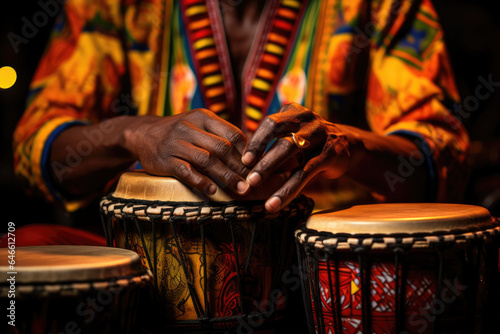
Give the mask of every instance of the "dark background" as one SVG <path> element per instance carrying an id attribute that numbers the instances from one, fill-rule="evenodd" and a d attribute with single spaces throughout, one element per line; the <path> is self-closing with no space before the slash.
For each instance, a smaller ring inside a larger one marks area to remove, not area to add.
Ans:
<path id="1" fill-rule="evenodd" d="M 1 143 L 0 150 L 0 181 L 2 198 L 0 211 L 2 231 L 6 228 L 7 222 L 12 221 L 18 226 L 30 223 L 54 223 L 76 225 L 86 224 L 97 225 L 98 213 L 86 211 L 69 214 L 53 208 L 40 199 L 26 196 L 15 180 L 12 164 L 12 136 L 14 128 L 22 113 L 29 83 L 49 34 L 52 22 L 39 29 L 38 33 L 25 44 L 20 45 L 20 52 L 15 52 L 7 36 L 10 31 L 22 36 L 23 16 L 32 22 L 34 14 L 42 10 L 37 0 L 27 1 L 23 0 L 11 1 L 2 1 L 0 12 L 0 67 L 10 65 L 17 71 L 18 79 L 14 86 L 6 90 L 0 90 Z M 492 74 L 493 81 L 500 82 L 500 36 L 499 13 L 495 7 L 496 1 L 468 1 L 447 0 L 434 2 L 440 16 L 462 99 L 470 95 L 474 96 L 476 87 L 480 84 L 478 77 L 488 78 Z M 464 202 L 487 207 L 496 217 L 500 215 L 500 87 L 487 99 L 481 102 L 480 107 L 463 120 L 470 134 L 472 143 L 469 155 L 470 175 Z"/>

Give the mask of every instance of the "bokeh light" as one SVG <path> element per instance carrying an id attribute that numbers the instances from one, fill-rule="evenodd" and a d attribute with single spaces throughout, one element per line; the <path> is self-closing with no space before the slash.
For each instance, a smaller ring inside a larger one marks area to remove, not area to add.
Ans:
<path id="1" fill-rule="evenodd" d="M 0 68 L 0 89 L 7 89 L 13 86 L 16 81 L 17 77 L 17 73 L 16 72 L 12 67 L 8 66 L 5 66 Z"/>

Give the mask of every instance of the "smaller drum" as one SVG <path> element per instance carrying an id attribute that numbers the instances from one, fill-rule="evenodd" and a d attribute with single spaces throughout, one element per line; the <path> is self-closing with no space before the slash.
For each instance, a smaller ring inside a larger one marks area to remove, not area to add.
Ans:
<path id="1" fill-rule="evenodd" d="M 7 248 L 0 249 L 0 296 L 3 311 L 7 310 L 7 318 L 3 319 L 3 333 L 140 333 L 147 318 L 141 317 L 140 310 L 144 312 L 145 317 L 150 315 L 144 309 L 151 305 L 152 291 L 151 279 L 136 253 L 127 250 L 92 246 L 55 245 L 49 246 L 17 247 L 14 254 L 10 254 Z M 16 260 L 12 268 L 8 262 L 9 258 Z"/>
<path id="2" fill-rule="evenodd" d="M 433 203 L 429 204 L 378 204 L 354 206 L 343 210 L 317 213 L 311 216 L 306 224 L 296 231 L 303 292 L 307 312 L 309 332 L 316 333 L 478 333 L 482 330 L 487 334 L 491 321 L 496 321 L 492 314 L 495 309 L 494 298 L 487 298 L 498 293 L 499 224 L 486 209 L 477 206 Z"/>

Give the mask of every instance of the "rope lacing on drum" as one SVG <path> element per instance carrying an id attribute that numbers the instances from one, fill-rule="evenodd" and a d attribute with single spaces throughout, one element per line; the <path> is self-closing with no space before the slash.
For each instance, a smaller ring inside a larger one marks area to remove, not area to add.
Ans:
<path id="1" fill-rule="evenodd" d="M 322 232 L 306 228 L 305 226 L 301 226 L 296 232 L 296 238 L 303 246 L 308 251 L 325 252 L 331 254 L 338 249 L 348 249 L 354 252 L 364 252 L 374 248 L 379 249 L 388 249 L 394 252 L 400 252 L 409 250 L 413 248 L 423 248 L 427 247 L 432 248 L 441 247 L 446 248 L 451 246 L 456 243 L 469 242 L 473 242 L 485 238 L 496 237 L 500 235 L 500 226 L 496 223 L 492 223 L 478 228 L 464 230 L 460 229 L 445 231 L 437 231 L 430 233 L 408 233 L 386 234 L 358 234 L 340 233 Z"/>

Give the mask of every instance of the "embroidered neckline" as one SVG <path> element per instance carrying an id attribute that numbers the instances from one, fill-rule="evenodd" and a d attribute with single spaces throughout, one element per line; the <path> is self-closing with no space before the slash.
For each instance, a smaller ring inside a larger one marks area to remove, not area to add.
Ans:
<path id="1" fill-rule="evenodd" d="M 254 132 L 260 121 L 265 115 L 274 95 L 274 91 L 290 53 L 290 49 L 302 17 L 307 0 L 270 0 L 273 2 L 266 5 L 268 19 L 263 21 L 259 26 L 242 74 L 242 128 L 244 132 Z M 193 61 L 200 88 L 207 108 L 214 112 L 224 119 L 228 119 L 231 113 L 235 111 L 236 95 L 234 79 L 229 52 L 220 11 L 217 0 L 182 0 L 180 4 L 187 35 L 193 57 Z"/>

